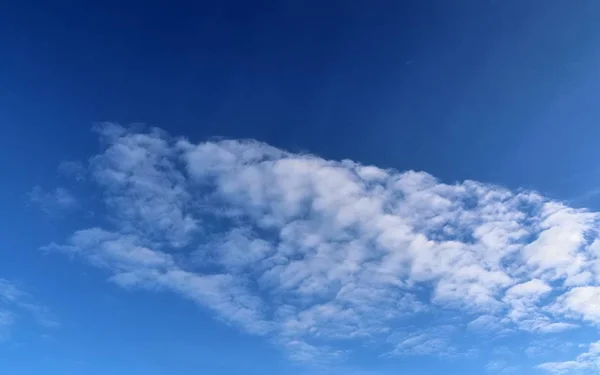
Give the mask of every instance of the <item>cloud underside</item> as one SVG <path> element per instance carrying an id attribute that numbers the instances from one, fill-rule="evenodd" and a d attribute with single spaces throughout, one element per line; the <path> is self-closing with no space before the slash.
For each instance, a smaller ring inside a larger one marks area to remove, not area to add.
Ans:
<path id="1" fill-rule="evenodd" d="M 106 124 L 98 128 L 104 149 L 90 159 L 85 172 L 91 184 L 101 190 L 108 215 L 105 225 L 79 229 L 63 243 L 50 245 L 46 248 L 77 255 L 110 273 L 110 280 L 123 287 L 173 291 L 213 311 L 216 318 L 252 334 L 263 335 L 278 344 L 294 360 L 321 363 L 343 358 L 356 343 L 381 343 L 382 355 L 434 354 L 457 355 L 468 348 L 457 347 L 452 338 L 467 331 L 474 334 L 526 331 L 543 335 L 600 323 L 599 287 L 600 273 L 597 213 L 573 208 L 530 191 L 511 191 L 501 187 L 472 181 L 446 184 L 423 172 L 386 170 L 349 161 L 326 160 L 313 155 L 291 153 L 256 141 L 219 140 L 194 144 L 182 138 L 174 138 L 157 129 L 146 133 L 131 132 L 117 125 Z M 434 329 L 406 331 L 407 324 L 417 318 L 432 324 Z M 452 324 L 434 318 L 441 311 L 455 312 Z M 547 366 L 541 366 L 552 372 L 561 365 Z"/>

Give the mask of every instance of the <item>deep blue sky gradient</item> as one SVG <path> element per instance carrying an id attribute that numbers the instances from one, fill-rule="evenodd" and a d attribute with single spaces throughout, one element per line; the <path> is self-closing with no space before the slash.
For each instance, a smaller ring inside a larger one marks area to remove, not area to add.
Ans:
<path id="1" fill-rule="evenodd" d="M 587 169 L 595 154 L 597 106 L 594 97 L 600 81 L 597 14 L 600 7 L 596 1 L 580 1 L 574 6 L 563 1 L 467 1 L 445 2 L 352 1 L 166 2 L 40 3 L 23 1 L 2 6 L 1 119 L 9 133 L 3 139 L 3 153 L 33 150 L 47 155 L 48 167 L 65 154 L 77 156 L 94 141 L 87 130 L 95 121 L 143 122 L 197 139 L 213 136 L 257 138 L 285 148 L 306 150 L 334 158 L 349 158 L 400 169 L 422 169 L 448 180 L 471 178 L 516 186 L 529 186 L 565 197 L 572 193 L 572 187 L 560 178 Z M 60 140 L 71 145 L 67 151 Z"/>

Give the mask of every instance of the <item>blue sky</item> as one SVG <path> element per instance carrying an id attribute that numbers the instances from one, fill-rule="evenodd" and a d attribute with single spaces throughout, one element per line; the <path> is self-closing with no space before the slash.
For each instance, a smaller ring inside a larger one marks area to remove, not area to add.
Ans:
<path id="1" fill-rule="evenodd" d="M 20 1 L 0 5 L 0 160 L 3 233 L 0 240 L 0 372 L 13 375 L 36 374 L 299 374 L 591 374 L 599 371 L 600 277 L 600 170 L 597 165 L 600 109 L 595 100 L 600 89 L 600 4 L 595 1 L 444 1 L 406 2 L 390 1 L 126 2 L 73 3 Z"/>

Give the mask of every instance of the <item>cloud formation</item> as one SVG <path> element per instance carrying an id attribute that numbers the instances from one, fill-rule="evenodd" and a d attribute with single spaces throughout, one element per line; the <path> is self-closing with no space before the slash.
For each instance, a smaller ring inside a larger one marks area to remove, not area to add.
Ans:
<path id="1" fill-rule="evenodd" d="M 155 130 L 143 133 L 130 131 L 112 123 L 97 128 L 102 140 L 102 151 L 90 159 L 84 175 L 102 191 L 109 218 L 105 224 L 77 230 L 63 243 L 49 245 L 45 248 L 76 255 L 109 272 L 109 279 L 122 287 L 171 290 L 214 312 L 216 318 L 253 334 L 264 335 L 284 348 L 292 359 L 319 364 L 346 357 L 355 342 L 379 342 L 384 356 L 441 354 L 450 356 L 470 350 L 454 340 L 455 332 L 492 332 L 504 334 L 515 331 L 549 334 L 600 322 L 599 289 L 600 270 L 597 213 L 573 208 L 530 191 L 511 191 L 498 186 L 471 181 L 447 184 L 424 172 L 386 170 L 350 161 L 329 161 L 313 155 L 291 153 L 256 141 L 221 140 L 196 143 Z M 433 320 L 440 329 L 414 333 L 402 329 L 418 318 Z M 559 365 L 543 364 L 540 368 L 555 372 Z M 439 316 L 454 316 L 448 322 Z"/>
<path id="2" fill-rule="evenodd" d="M 30 316 L 37 324 L 46 328 L 55 328 L 60 325 L 59 321 L 53 315 L 47 307 L 37 302 L 31 295 L 7 280 L 0 278 L 0 339 L 4 339 L 8 338 L 11 328 L 18 319 L 23 316 Z"/>
<path id="3" fill-rule="evenodd" d="M 560 375 L 567 374 L 598 373 L 600 370 L 600 341 L 597 341 L 590 344 L 587 351 L 578 355 L 576 359 L 562 362 L 548 362 L 538 365 L 538 368 L 545 370 L 551 373 Z"/>

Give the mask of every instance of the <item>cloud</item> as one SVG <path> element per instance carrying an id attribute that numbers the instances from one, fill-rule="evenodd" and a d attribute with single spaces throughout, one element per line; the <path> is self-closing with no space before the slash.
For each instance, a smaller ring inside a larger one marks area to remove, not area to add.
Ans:
<path id="1" fill-rule="evenodd" d="M 173 137 L 157 129 L 140 134 L 111 123 L 97 128 L 103 149 L 85 166 L 89 182 L 101 190 L 109 221 L 107 225 L 78 229 L 63 242 L 45 247 L 80 257 L 107 272 L 109 280 L 123 287 L 173 291 L 214 312 L 216 318 L 250 333 L 265 336 L 298 361 L 330 362 L 344 358 L 358 343 L 375 345 L 389 355 L 458 355 L 462 349 L 454 342 L 461 332 L 506 334 L 515 331 L 549 334 L 600 321 L 593 302 L 598 296 L 594 285 L 599 279 L 598 213 L 569 207 L 530 191 L 515 191 L 474 181 L 445 183 L 424 172 L 386 170 L 349 161 L 326 160 L 314 155 L 292 153 L 255 141 L 220 140 L 197 143 Z M 452 326 L 454 331 L 409 332 L 402 336 L 397 333 L 418 319 L 433 319 L 433 326 Z"/>
<path id="2" fill-rule="evenodd" d="M 15 319 L 14 314 L 10 311 L 6 309 L 0 308 L 0 342 L 5 340 L 8 338 L 11 326 L 13 325 Z"/>
<path id="3" fill-rule="evenodd" d="M 556 356 L 556 354 L 565 354 L 576 345 L 571 342 L 567 341 L 564 339 L 559 339 L 555 337 L 541 340 L 540 339 L 532 340 L 525 349 L 525 354 L 531 358 L 535 358 L 545 356 Z"/>
<path id="4" fill-rule="evenodd" d="M 552 287 L 545 282 L 539 279 L 533 279 L 526 282 L 512 286 L 505 293 L 502 301 L 511 307 L 506 318 L 518 325 L 520 329 L 528 331 L 544 333 L 554 333 L 577 328 L 577 325 L 570 323 L 551 320 L 544 312 L 539 310 L 539 301 L 552 291 Z"/>
<path id="5" fill-rule="evenodd" d="M 556 301 L 550 308 L 551 311 L 559 315 L 564 315 L 589 321 L 595 324 L 600 324 L 600 287 L 594 286 L 583 286 L 571 289 L 559 297 L 558 297 Z"/>
<path id="6" fill-rule="evenodd" d="M 191 236 L 198 228 L 198 221 L 187 212 L 191 197 L 186 185 L 186 180 L 182 172 L 177 169 L 178 153 L 169 143 L 169 139 L 161 132 L 157 130 L 149 134 L 130 134 L 118 126 L 108 124 L 97 129 L 106 147 L 103 153 L 93 157 L 90 162 L 90 173 L 97 184 L 105 190 L 105 203 L 112 213 L 113 219 L 122 230 L 128 233 L 134 233 L 145 238 L 167 239 L 170 246 L 179 247 L 186 245 Z"/>
<path id="7" fill-rule="evenodd" d="M 14 285 L 6 280 L 0 278 L 0 299 L 4 302 L 11 303 L 15 303 L 23 297 L 24 293 Z"/>
<path id="8" fill-rule="evenodd" d="M 590 344 L 587 352 L 582 353 L 574 360 L 559 362 L 548 362 L 538 365 L 538 368 L 554 374 L 580 374 L 584 371 L 592 371 L 596 373 L 600 370 L 600 341 L 597 341 Z"/>
<path id="9" fill-rule="evenodd" d="M 19 318 L 24 316 L 32 318 L 37 324 L 45 328 L 54 328 L 59 327 L 60 323 L 47 307 L 39 303 L 28 293 L 19 288 L 15 284 L 4 279 L 0 279 L 0 339 L 5 339 L 9 337 L 10 329 Z"/>
<path id="10" fill-rule="evenodd" d="M 214 310 L 225 320 L 240 324 L 249 332 L 257 333 L 265 330 L 267 325 L 260 321 L 259 308 L 259 300 L 245 292 L 243 283 L 232 276 L 224 274 L 210 275 L 200 275 L 185 270 L 176 264 L 174 257 L 167 253 L 145 247 L 140 239 L 133 235 L 125 235 L 96 228 L 90 228 L 75 232 L 66 245 L 52 244 L 43 248 L 44 251 L 58 251 L 82 256 L 92 264 L 110 270 L 113 274 L 110 280 L 124 287 L 142 287 L 148 289 L 167 289 L 172 290 L 196 302 Z"/>
<path id="11" fill-rule="evenodd" d="M 66 177 L 71 178 L 77 182 L 82 182 L 86 180 L 87 176 L 87 171 L 85 167 L 81 162 L 71 161 L 63 161 L 58 165 L 58 170 L 60 174 Z"/>
<path id="12" fill-rule="evenodd" d="M 502 321 L 500 317 L 489 315 L 480 315 L 471 321 L 467 324 L 467 328 L 472 331 L 483 333 L 497 333 L 507 329 L 505 324 Z"/>
<path id="13" fill-rule="evenodd" d="M 28 194 L 30 202 L 40 207 L 41 210 L 50 215 L 59 215 L 65 211 L 69 211 L 72 210 L 78 206 L 78 201 L 71 192 L 67 189 L 59 187 L 49 191 L 46 191 L 39 186 L 35 186 Z"/>
<path id="14" fill-rule="evenodd" d="M 519 372 L 519 366 L 510 365 L 507 361 L 503 360 L 492 360 L 486 364 L 486 372 L 494 374 L 514 374 Z"/>
<path id="15" fill-rule="evenodd" d="M 415 355 L 422 356 L 454 357 L 461 356 L 468 356 L 473 352 L 467 351 L 462 352 L 452 345 L 452 339 L 458 330 L 453 326 L 445 325 L 447 326 L 440 326 L 424 329 L 416 329 L 412 332 L 407 334 L 396 333 L 389 337 L 388 341 L 394 345 L 394 349 L 384 355 L 388 357 L 401 356 L 411 356 Z"/>

